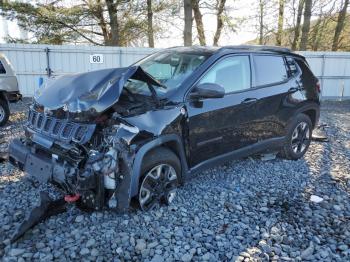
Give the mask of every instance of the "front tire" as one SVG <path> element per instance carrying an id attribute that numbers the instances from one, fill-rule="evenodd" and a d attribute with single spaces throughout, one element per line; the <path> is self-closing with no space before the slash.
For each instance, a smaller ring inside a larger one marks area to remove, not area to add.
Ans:
<path id="1" fill-rule="evenodd" d="M 312 123 L 310 119 L 307 115 L 303 114 L 298 114 L 292 121 L 289 125 L 287 129 L 287 135 L 285 143 L 283 148 L 281 152 L 282 157 L 292 160 L 296 160 L 304 156 L 304 155 L 308 149 L 311 142 L 312 132 Z"/>
<path id="2" fill-rule="evenodd" d="M 10 112 L 7 101 L 1 98 L 0 99 L 0 126 L 4 126 L 7 122 L 9 118 L 10 114 Z"/>
<path id="3" fill-rule="evenodd" d="M 140 186 L 138 196 L 138 201 L 141 209 L 145 211 L 156 208 L 161 204 L 165 204 L 169 205 L 173 200 L 176 194 L 176 190 L 180 182 L 181 170 L 181 164 L 179 158 L 171 150 L 161 147 L 150 151 L 144 158 L 141 171 L 142 176 L 139 182 Z"/>

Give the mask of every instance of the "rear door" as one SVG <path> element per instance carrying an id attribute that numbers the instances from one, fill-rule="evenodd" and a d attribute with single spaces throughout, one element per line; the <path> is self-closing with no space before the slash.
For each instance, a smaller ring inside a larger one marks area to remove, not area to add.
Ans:
<path id="1" fill-rule="evenodd" d="M 208 70 L 195 85 L 202 83 L 215 83 L 224 87 L 226 95 L 222 98 L 214 99 L 207 99 L 200 101 L 187 100 L 187 107 L 189 119 L 189 138 L 191 162 L 191 167 L 203 161 L 241 148 L 254 142 L 254 138 L 251 136 L 253 128 L 251 125 L 255 118 L 255 104 L 254 93 L 251 89 L 251 78 L 250 55 L 232 55 L 221 59 Z"/>
<path id="2" fill-rule="evenodd" d="M 272 138 L 284 136 L 286 121 L 284 114 L 288 114 L 288 103 L 292 102 L 288 98 L 291 93 L 298 92 L 298 82 L 290 76 L 285 58 L 284 56 L 276 54 L 253 54 L 254 76 L 254 88 L 256 92 L 257 104 L 256 102 L 257 118 L 255 123 L 257 139 L 259 141 L 257 142 Z"/>

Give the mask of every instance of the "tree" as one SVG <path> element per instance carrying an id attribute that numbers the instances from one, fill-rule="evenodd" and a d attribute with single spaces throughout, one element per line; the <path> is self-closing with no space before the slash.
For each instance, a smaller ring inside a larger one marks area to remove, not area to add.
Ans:
<path id="1" fill-rule="evenodd" d="M 282 40 L 283 25 L 284 17 L 284 10 L 285 0 L 279 0 L 279 9 L 278 24 L 278 28 L 276 38 L 276 44 L 277 46 L 281 46 Z"/>
<path id="2" fill-rule="evenodd" d="M 332 46 L 332 51 L 337 51 L 339 46 L 339 40 L 342 30 L 343 32 L 347 10 L 349 4 L 349 0 L 345 0 L 344 4 L 340 12 L 339 13 L 337 23 L 334 34 Z"/>
<path id="3" fill-rule="evenodd" d="M 264 17 L 265 1 L 263 0 L 259 0 L 259 16 L 258 14 L 259 22 L 259 45 L 261 45 L 263 44 L 264 34 Z"/>
<path id="4" fill-rule="evenodd" d="M 192 44 L 192 26 L 193 22 L 192 11 L 192 5 L 191 0 L 184 0 L 184 46 L 191 46 Z"/>
<path id="5" fill-rule="evenodd" d="M 152 4 L 152 0 L 147 0 L 147 23 L 148 43 L 149 47 L 154 47 L 154 38 L 153 21 L 153 15 Z"/>
<path id="6" fill-rule="evenodd" d="M 205 46 L 206 44 L 206 40 L 202 18 L 203 17 L 199 6 L 199 1 L 201 0 L 192 0 L 192 7 L 193 11 L 197 29 L 198 37 L 200 44 L 200 45 Z"/>
<path id="7" fill-rule="evenodd" d="M 294 28 L 294 35 L 292 44 L 291 48 L 292 50 L 296 50 L 298 41 L 299 41 L 300 32 L 301 20 L 304 7 L 305 0 L 299 0 L 297 12 L 296 19 L 296 24 Z"/>
<path id="8" fill-rule="evenodd" d="M 170 0 L 159 1 L 131 0 L 79 0 L 75 1 L 55 0 L 47 0 L 44 5 L 42 0 L 24 2 L 14 1 L 3 1 L 0 6 L 1 8 L 1 15 L 10 20 L 17 20 L 18 24 L 26 30 L 34 35 L 33 43 L 59 44 L 75 42 L 76 43 L 88 43 L 96 45 L 127 46 L 148 44 L 152 47 L 152 35 L 153 37 L 153 46 L 156 33 L 163 31 L 163 27 L 161 23 L 154 25 L 154 20 L 159 18 L 164 12 L 168 12 L 176 1 Z"/>
<path id="9" fill-rule="evenodd" d="M 307 48 L 309 34 L 310 28 L 311 12 L 312 4 L 312 0 L 305 0 L 304 20 L 303 23 L 302 29 L 302 33 L 299 50 L 306 50 Z"/>
<path id="10" fill-rule="evenodd" d="M 223 14 L 225 7 L 226 0 L 217 0 L 217 6 L 216 4 L 217 14 L 217 25 L 216 30 L 213 41 L 213 45 L 216 46 L 218 45 L 218 42 L 220 38 L 223 27 L 224 27 Z"/>

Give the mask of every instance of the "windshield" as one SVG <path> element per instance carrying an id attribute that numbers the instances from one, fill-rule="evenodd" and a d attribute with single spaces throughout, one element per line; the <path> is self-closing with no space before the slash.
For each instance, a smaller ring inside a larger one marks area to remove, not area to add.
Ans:
<path id="1" fill-rule="evenodd" d="M 149 56 L 135 64 L 139 66 L 154 78 L 164 85 L 164 87 L 154 86 L 158 96 L 163 97 L 175 90 L 182 84 L 191 73 L 209 57 L 209 53 L 191 53 L 168 51 L 170 52 L 162 52 Z M 128 91 L 132 93 L 147 95 L 151 95 L 150 89 L 145 82 L 133 79 L 129 79 L 125 86 Z"/>

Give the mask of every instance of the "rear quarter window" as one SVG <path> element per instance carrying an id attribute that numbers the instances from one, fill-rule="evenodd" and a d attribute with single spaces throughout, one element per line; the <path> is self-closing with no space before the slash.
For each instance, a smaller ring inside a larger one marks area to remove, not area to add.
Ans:
<path id="1" fill-rule="evenodd" d="M 276 84 L 284 81 L 288 79 L 288 76 L 284 60 L 282 56 L 262 55 L 254 55 L 255 80 L 255 85 L 260 86 Z"/>
<path id="2" fill-rule="evenodd" d="M 291 57 L 286 57 L 286 59 L 289 73 L 288 71 L 288 73 L 289 77 L 293 77 L 297 75 L 299 72 L 299 70 L 297 64 L 293 58 Z"/>
<path id="3" fill-rule="evenodd" d="M 4 66 L 2 62 L 0 60 L 0 74 L 6 74 L 6 71 Z"/>

